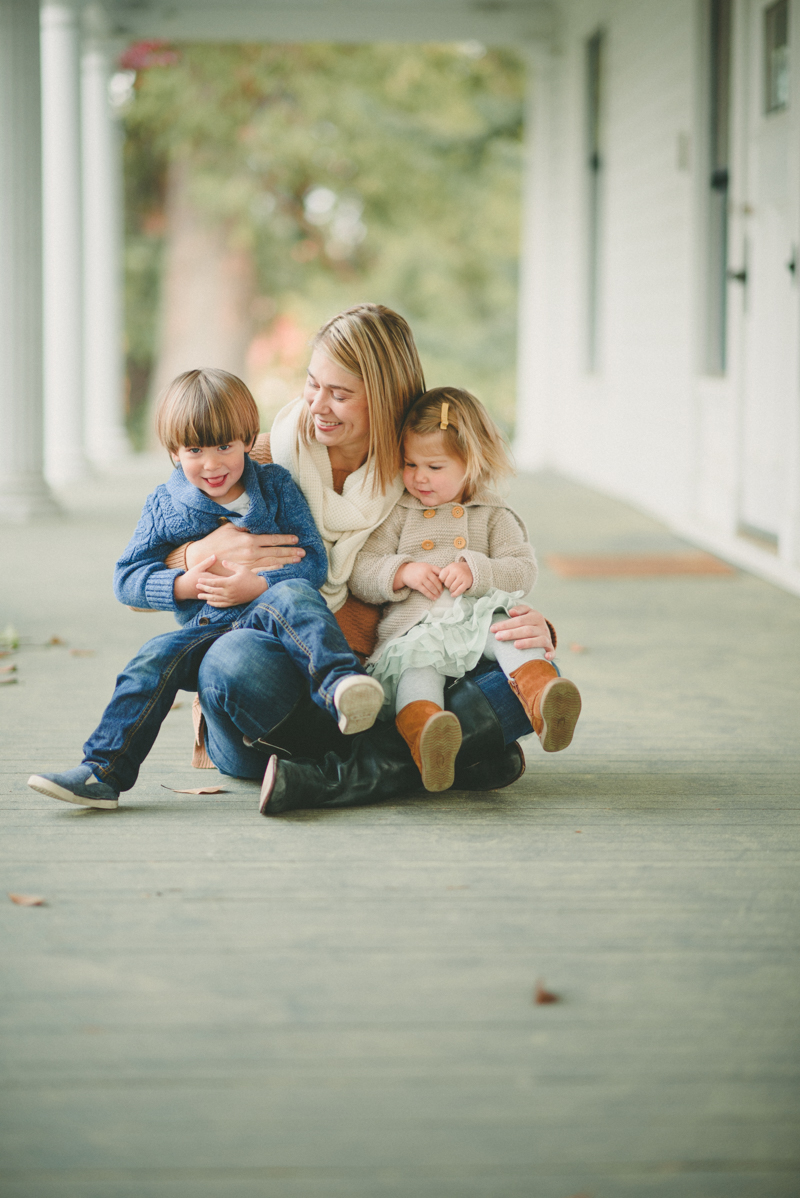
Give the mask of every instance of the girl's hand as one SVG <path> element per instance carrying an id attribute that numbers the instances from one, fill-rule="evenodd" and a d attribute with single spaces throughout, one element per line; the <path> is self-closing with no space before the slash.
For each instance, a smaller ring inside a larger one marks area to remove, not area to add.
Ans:
<path id="1" fill-rule="evenodd" d="M 511 618 L 492 625 L 490 629 L 498 640 L 505 641 L 513 640 L 515 647 L 520 649 L 545 648 L 545 659 L 550 660 L 556 655 L 549 628 L 543 615 L 523 603 L 509 610 Z"/>
<path id="2" fill-rule="evenodd" d="M 248 567 L 225 560 L 221 564 L 232 573 L 224 577 L 209 572 L 201 573 L 197 586 L 197 597 L 215 608 L 224 608 L 251 602 L 267 589 L 267 582 Z"/>
<path id="3" fill-rule="evenodd" d="M 436 600 L 442 594 L 443 586 L 439 578 L 440 569 L 426 563 L 405 563 L 397 572 L 393 586 L 393 590 L 400 590 L 404 587 L 408 587 L 421 593 L 432 600 Z"/>
<path id="4" fill-rule="evenodd" d="M 465 562 L 453 562 L 439 570 L 439 579 L 454 598 L 464 593 L 473 585 L 474 579 L 471 569 Z"/>
<path id="5" fill-rule="evenodd" d="M 305 550 L 297 546 L 297 536 L 285 534 L 252 534 L 227 522 L 201 540 L 194 542 L 186 548 L 186 566 L 193 567 L 212 552 L 217 559 L 217 564 L 211 572 L 215 574 L 223 574 L 221 562 L 223 557 L 229 561 L 256 571 L 277 570 L 287 564 L 299 562 L 305 555 Z"/>
<path id="6" fill-rule="evenodd" d="M 201 576 L 211 569 L 216 562 L 216 556 L 212 554 L 184 573 L 175 577 L 173 585 L 173 596 L 177 601 L 194 600 L 198 598 L 198 582 Z"/>

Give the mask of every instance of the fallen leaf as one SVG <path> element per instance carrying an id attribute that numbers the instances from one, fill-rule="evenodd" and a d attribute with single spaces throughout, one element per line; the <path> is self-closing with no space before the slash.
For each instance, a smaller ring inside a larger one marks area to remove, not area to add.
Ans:
<path id="1" fill-rule="evenodd" d="M 177 701 L 171 706 L 170 711 L 179 709 L 183 707 L 182 701 Z"/>
<path id="2" fill-rule="evenodd" d="M 87 657 L 95 655 L 95 650 L 87 649 L 74 648 L 70 650 L 70 655 L 77 657 Z"/>
<path id="3" fill-rule="evenodd" d="M 14 627 L 9 624 L 0 635 L 0 644 L 11 650 L 18 648 L 19 644 L 19 635 Z"/>
<path id="4" fill-rule="evenodd" d="M 575 833 L 578 834 L 582 834 L 582 830 L 575 830 Z"/>
<path id="5" fill-rule="evenodd" d="M 42 896 L 30 895 L 8 892 L 9 899 L 15 904 L 23 906 L 40 906 L 45 905 L 45 900 Z"/>
<path id="6" fill-rule="evenodd" d="M 16 672 L 18 667 L 14 664 L 9 665 L 0 667 L 0 673 L 11 673 Z"/>
<path id="7" fill-rule="evenodd" d="M 58 636 L 54 635 L 45 643 L 49 646 L 62 646 L 66 644 L 65 640 Z"/>
<path id="8" fill-rule="evenodd" d="M 572 653 L 581 654 L 588 652 L 588 648 L 585 646 L 577 642 L 572 642 L 569 647 Z"/>
<path id="9" fill-rule="evenodd" d="M 170 790 L 174 793 L 198 795 L 227 793 L 222 787 L 206 787 L 185 789 L 173 788 L 169 787 L 164 784 L 161 784 L 163 788 Z"/>
<path id="10" fill-rule="evenodd" d="M 535 1004 L 548 1004 L 560 1001 L 560 996 L 547 990 L 544 985 L 543 981 L 540 979 L 536 981 L 533 1000 Z"/>

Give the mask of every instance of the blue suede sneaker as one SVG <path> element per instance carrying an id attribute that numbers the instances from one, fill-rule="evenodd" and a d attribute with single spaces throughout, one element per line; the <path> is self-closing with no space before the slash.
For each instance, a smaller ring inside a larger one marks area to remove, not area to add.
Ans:
<path id="1" fill-rule="evenodd" d="M 33 790 L 50 797 L 86 807 L 109 810 L 118 808 L 119 793 L 110 786 L 95 778 L 90 765 L 82 765 L 71 770 L 58 774 L 40 775 L 34 774 L 29 777 L 27 784 Z"/>

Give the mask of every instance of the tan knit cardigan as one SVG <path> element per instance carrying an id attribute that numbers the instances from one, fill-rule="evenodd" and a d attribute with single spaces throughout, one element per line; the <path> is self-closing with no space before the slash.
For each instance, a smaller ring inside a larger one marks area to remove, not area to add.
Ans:
<path id="1" fill-rule="evenodd" d="M 368 604 L 384 604 L 376 647 L 369 661 L 375 661 L 390 638 L 401 635 L 420 621 L 433 605 L 432 601 L 417 591 L 406 588 L 394 592 L 393 583 L 399 567 L 408 562 L 424 562 L 441 567 L 453 562 L 465 562 L 473 574 L 473 584 L 464 594 L 478 598 L 493 588 L 527 593 L 536 581 L 537 565 L 524 523 L 500 496 L 486 490 L 470 502 L 443 504 L 436 508 L 428 508 L 406 491 L 383 524 L 373 532 L 358 556 L 349 584 L 352 593 Z"/>

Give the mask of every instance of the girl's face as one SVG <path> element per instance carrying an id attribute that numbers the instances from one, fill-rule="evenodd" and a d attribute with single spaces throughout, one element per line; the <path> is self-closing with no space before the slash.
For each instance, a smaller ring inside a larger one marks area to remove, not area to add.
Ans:
<path id="1" fill-rule="evenodd" d="M 309 364 L 303 396 L 313 417 L 316 440 L 327 447 L 344 450 L 351 456 L 355 456 L 361 451 L 365 460 L 368 454 L 370 427 L 367 395 L 363 381 L 334 362 L 320 346 L 314 350 Z"/>
<path id="2" fill-rule="evenodd" d="M 407 433 L 404 442 L 404 457 L 403 482 L 409 493 L 418 499 L 427 507 L 436 507 L 443 504 L 462 501 L 465 482 L 465 465 L 463 461 L 446 450 L 441 432 L 426 434 Z"/>

